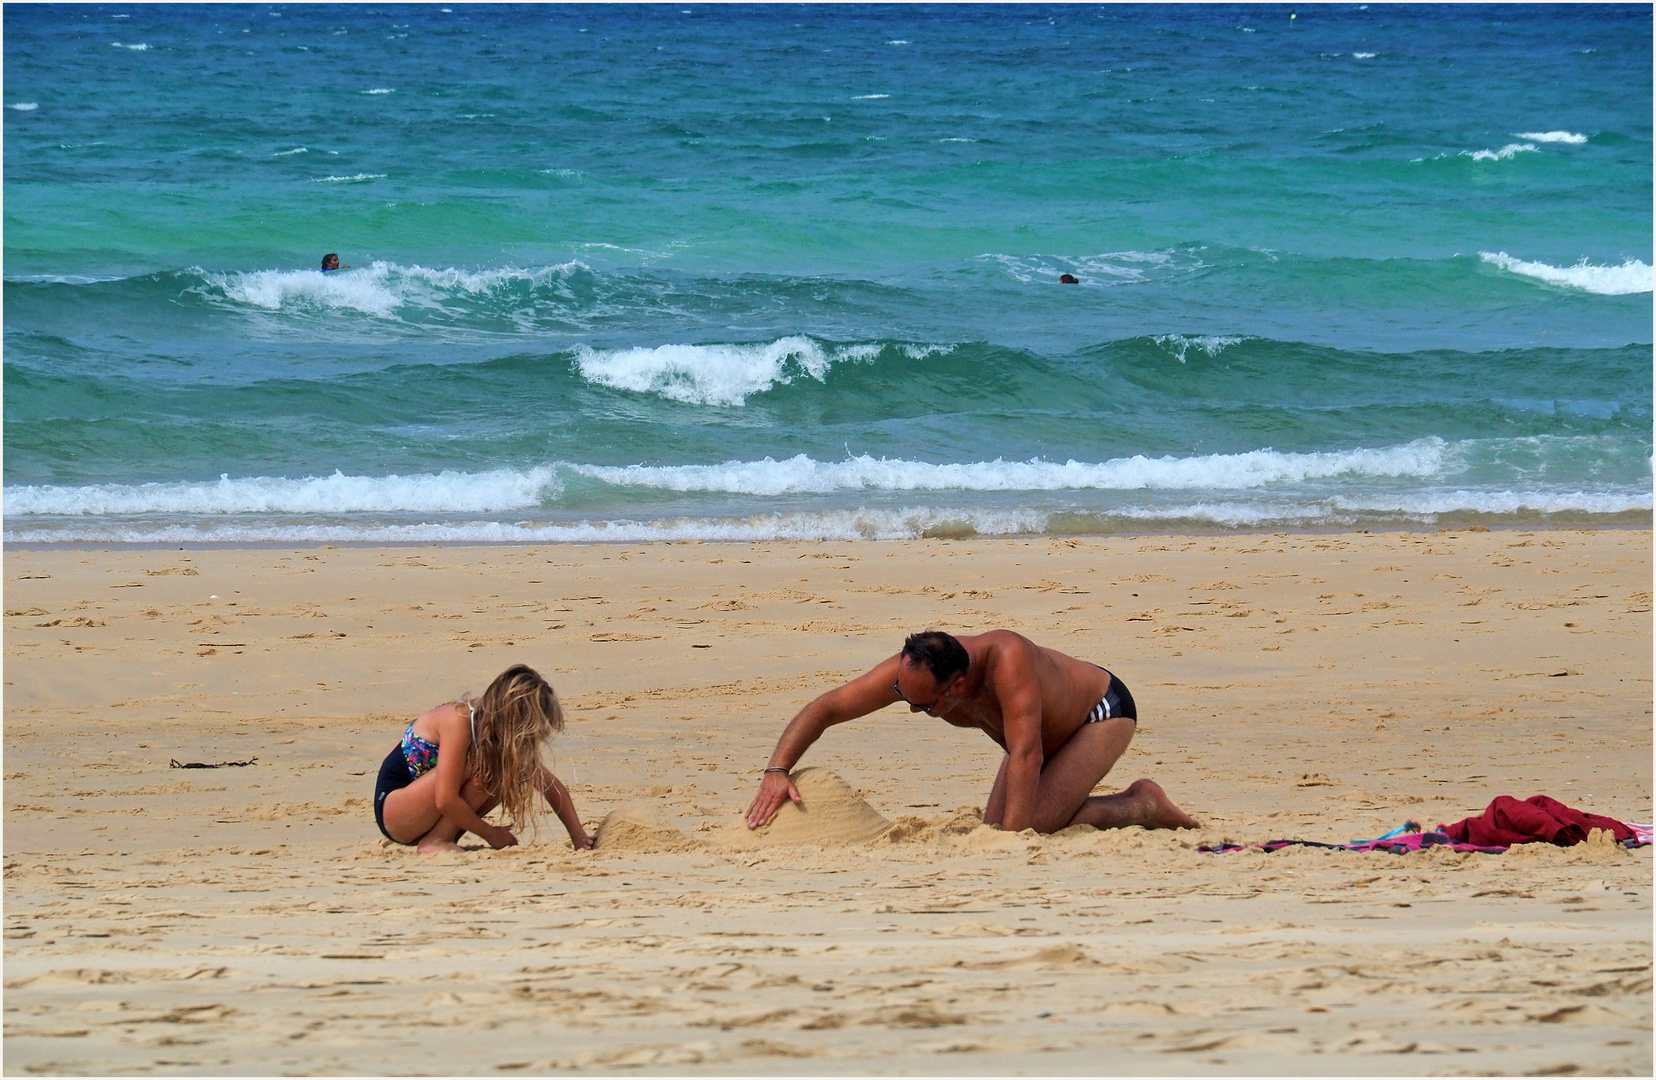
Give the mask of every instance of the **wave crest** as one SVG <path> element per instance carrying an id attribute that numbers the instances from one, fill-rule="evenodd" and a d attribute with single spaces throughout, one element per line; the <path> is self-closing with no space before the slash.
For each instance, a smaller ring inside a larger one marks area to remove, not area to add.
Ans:
<path id="1" fill-rule="evenodd" d="M 329 476 L 294 479 L 279 477 L 220 478 L 217 482 L 179 482 L 130 485 L 108 484 L 73 487 L 55 485 L 8 486 L 5 492 L 6 517 L 46 515 L 70 517 L 157 514 L 217 515 L 270 513 L 307 514 L 390 513 L 491 513 L 532 508 L 561 489 L 554 467 L 543 467 L 526 470 L 499 469 L 476 473 L 445 471 L 441 473 L 375 477 L 335 473 Z"/>
<path id="2" fill-rule="evenodd" d="M 1015 492 L 1019 491 L 1248 489 L 1273 484 L 1348 475 L 1391 477 L 1430 477 L 1442 471 L 1446 445 L 1441 439 L 1428 438 L 1394 448 L 1318 453 L 1281 453 L 1266 448 L 1240 454 L 1150 458 L 1141 455 L 1102 462 L 994 461 L 940 464 L 862 455 L 839 462 L 818 462 L 802 454 L 786 460 L 733 461 L 718 465 L 645 466 L 569 466 L 574 473 L 617 486 L 652 488 L 684 493 L 697 492 L 767 496 L 858 491 L 934 491 Z"/>
<path id="3" fill-rule="evenodd" d="M 1521 153 L 1539 152 L 1537 147 L 1531 143 L 1510 143 L 1497 150 L 1482 149 L 1475 151 L 1462 151 L 1461 156 L 1470 157 L 1474 162 L 1508 160 Z"/>
<path id="4" fill-rule="evenodd" d="M 579 261 L 528 269 L 510 266 L 489 270 L 473 271 L 456 268 L 433 268 L 376 261 L 366 267 L 326 273 L 316 270 L 268 270 L 225 273 L 192 268 L 206 282 L 206 289 L 234 302 L 272 311 L 301 308 L 350 310 L 381 318 L 394 318 L 400 306 L 440 307 L 448 294 L 487 294 L 510 285 L 526 284 L 532 288 L 550 281 L 562 281 L 574 272 L 590 270 Z"/>
<path id="5" fill-rule="evenodd" d="M 1588 135 L 1559 130 L 1542 132 L 1528 132 L 1514 133 L 1516 137 L 1534 142 L 1549 143 L 1561 143 L 1571 145 L 1585 144 L 1588 140 Z"/>
<path id="6" fill-rule="evenodd" d="M 1520 275 L 1601 295 L 1625 295 L 1653 291 L 1652 266 L 1631 258 L 1619 266 L 1599 266 L 1589 264 L 1585 258 L 1571 267 L 1556 267 L 1548 264 L 1517 259 L 1503 252 L 1479 252 L 1482 261 Z"/>
<path id="7" fill-rule="evenodd" d="M 653 394 L 671 400 L 697 405 L 744 406 L 747 397 L 805 377 L 822 383 L 835 362 L 873 362 L 886 346 L 874 343 L 826 345 L 800 334 L 767 343 L 745 344 L 670 345 L 601 350 L 582 345 L 576 348 L 576 366 L 582 377 L 593 383 L 616 389 Z M 953 345 L 903 344 L 894 347 L 915 360 L 952 349 Z"/>

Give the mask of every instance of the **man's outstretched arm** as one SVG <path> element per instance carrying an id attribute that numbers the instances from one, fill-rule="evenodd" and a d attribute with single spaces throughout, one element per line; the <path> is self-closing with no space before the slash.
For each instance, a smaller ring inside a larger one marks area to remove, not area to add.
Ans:
<path id="1" fill-rule="evenodd" d="M 804 707 L 788 724 L 778 741 L 767 768 L 791 771 L 807 749 L 830 727 L 884 708 L 898 700 L 893 688 L 897 677 L 899 656 L 893 656 L 858 678 L 820 696 Z M 785 800 L 801 803 L 801 798 L 787 771 L 767 771 L 746 815 L 749 829 L 767 825 Z"/>

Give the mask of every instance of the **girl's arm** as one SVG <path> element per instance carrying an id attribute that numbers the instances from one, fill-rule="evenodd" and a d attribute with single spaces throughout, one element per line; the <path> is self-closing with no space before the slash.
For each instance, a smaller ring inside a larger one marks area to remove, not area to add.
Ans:
<path id="1" fill-rule="evenodd" d="M 468 712 L 463 705 L 458 705 L 437 717 L 440 746 L 436 768 L 436 807 L 449 822 L 463 831 L 473 832 L 496 849 L 516 845 L 518 840 L 507 828 L 490 825 L 482 819 L 462 795 L 461 790 L 469 776 L 470 721 Z"/>
<path id="2" fill-rule="evenodd" d="M 543 766 L 541 780 L 542 793 L 567 830 L 576 850 L 591 848 L 595 842 L 586 832 L 570 795 L 559 779 Z"/>

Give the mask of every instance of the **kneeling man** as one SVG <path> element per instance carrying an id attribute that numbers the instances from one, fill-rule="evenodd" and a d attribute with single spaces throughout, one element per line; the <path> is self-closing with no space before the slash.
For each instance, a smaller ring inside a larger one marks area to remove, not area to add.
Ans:
<path id="1" fill-rule="evenodd" d="M 1140 779 L 1118 794 L 1092 798 L 1091 791 L 1127 748 L 1136 729 L 1136 708 L 1126 686 L 1105 669 L 1038 645 L 1013 631 L 997 630 L 960 638 L 934 631 L 909 636 L 901 652 L 850 682 L 820 696 L 799 712 L 783 731 L 746 818 L 749 829 L 768 824 L 785 799 L 803 802 L 788 774 L 801 756 L 828 728 L 903 700 L 913 711 L 939 717 L 956 727 L 979 728 L 1006 751 L 985 808 L 984 822 L 1015 832 L 1030 827 L 1047 834 L 1078 823 L 1099 827 L 1194 828 L 1198 823 L 1180 810 L 1152 780 Z"/>

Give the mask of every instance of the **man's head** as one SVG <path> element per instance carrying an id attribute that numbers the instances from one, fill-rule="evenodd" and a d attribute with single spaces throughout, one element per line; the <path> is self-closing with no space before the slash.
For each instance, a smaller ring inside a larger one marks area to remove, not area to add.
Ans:
<path id="1" fill-rule="evenodd" d="M 323 256 L 321 267 L 324 270 L 335 270 L 339 268 L 340 264 L 338 253 L 329 253 Z"/>
<path id="2" fill-rule="evenodd" d="M 970 666 L 970 658 L 964 646 L 953 636 L 939 631 L 929 631 L 908 636 L 899 657 L 899 669 L 895 689 L 900 698 L 908 703 L 913 710 L 935 715 L 946 697 L 960 688 L 958 684 L 966 675 Z"/>

